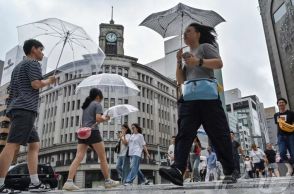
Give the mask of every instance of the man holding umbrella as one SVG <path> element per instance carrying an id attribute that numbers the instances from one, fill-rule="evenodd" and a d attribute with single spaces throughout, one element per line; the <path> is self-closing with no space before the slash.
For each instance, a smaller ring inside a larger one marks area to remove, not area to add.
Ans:
<path id="1" fill-rule="evenodd" d="M 28 167 L 30 175 L 31 183 L 29 186 L 29 191 L 36 192 L 42 192 L 47 190 L 46 186 L 40 182 L 37 172 L 39 147 L 39 137 L 34 125 L 35 120 L 37 115 L 39 98 L 39 89 L 54 83 L 56 82 L 55 76 L 50 76 L 48 79 L 44 80 L 41 72 L 41 66 L 39 62 L 43 59 L 43 47 L 42 43 L 34 39 L 30 39 L 24 42 L 23 49 L 26 56 L 23 61 L 16 66 L 13 71 L 11 77 L 7 114 L 11 121 L 11 126 L 8 137 L 7 143 L 0 155 L 0 194 L 6 191 L 4 183 L 5 177 L 13 159 L 15 151 L 18 150 L 20 145 L 28 145 Z"/>

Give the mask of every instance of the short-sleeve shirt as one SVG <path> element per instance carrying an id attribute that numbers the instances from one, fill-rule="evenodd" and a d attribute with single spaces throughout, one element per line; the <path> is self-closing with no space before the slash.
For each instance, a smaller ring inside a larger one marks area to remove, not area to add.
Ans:
<path id="1" fill-rule="evenodd" d="M 285 111 L 287 112 L 281 113 L 279 112 L 274 115 L 275 122 L 277 125 L 278 134 L 289 135 L 294 134 L 294 132 L 288 132 L 282 131 L 280 127 L 279 126 L 278 122 L 278 118 L 281 118 L 285 120 L 286 122 L 286 123 L 290 124 L 294 124 L 294 112 L 289 110 Z"/>
<path id="2" fill-rule="evenodd" d="M 39 98 L 39 89 L 34 89 L 31 84 L 32 81 L 39 80 L 43 79 L 42 75 L 41 64 L 36 60 L 31 59 L 27 57 L 17 65 L 13 70 L 11 76 L 11 80 L 9 88 L 9 96 L 7 104 L 8 105 L 7 112 L 14 109 L 21 109 L 30 111 L 37 112 L 38 108 Z"/>
<path id="3" fill-rule="evenodd" d="M 120 145 L 120 153 L 117 155 L 122 156 L 126 156 L 127 150 L 128 149 L 128 145 L 125 145 L 121 140 Z M 131 135 L 130 134 L 126 134 L 125 137 L 125 138 L 128 143 Z"/>
<path id="4" fill-rule="evenodd" d="M 271 149 L 272 150 L 265 150 L 265 152 L 267 159 L 269 163 L 275 163 L 276 161 L 276 152 L 275 151 Z"/>
<path id="5" fill-rule="evenodd" d="M 146 143 L 144 139 L 144 136 L 142 134 L 138 133 L 139 134 L 132 134 L 129 140 L 129 155 L 131 156 L 133 155 L 141 157 L 143 149 L 143 146 L 147 144 Z"/>
<path id="6" fill-rule="evenodd" d="M 250 153 L 250 155 L 249 155 L 252 159 L 252 163 L 257 163 L 261 162 L 261 159 L 263 159 L 265 155 L 265 154 L 262 150 L 258 148 L 257 151 L 252 150 Z"/>
<path id="7" fill-rule="evenodd" d="M 185 65 L 185 70 L 186 80 L 190 80 L 202 78 L 210 78 L 214 77 L 214 71 L 215 70 L 204 67 L 194 66 L 193 67 Z M 204 44 L 200 44 L 199 47 L 193 50 L 190 50 L 190 52 L 194 55 L 199 58 L 208 59 L 220 58 L 219 51 L 217 47 L 211 44 L 205 43 Z"/>
<path id="8" fill-rule="evenodd" d="M 93 127 L 93 126 L 96 122 L 96 115 L 99 114 L 103 114 L 103 110 L 101 104 L 95 100 L 91 102 L 86 109 L 83 110 L 82 121 L 82 126 L 85 127 Z M 97 124 L 96 129 L 98 129 L 98 125 Z"/>

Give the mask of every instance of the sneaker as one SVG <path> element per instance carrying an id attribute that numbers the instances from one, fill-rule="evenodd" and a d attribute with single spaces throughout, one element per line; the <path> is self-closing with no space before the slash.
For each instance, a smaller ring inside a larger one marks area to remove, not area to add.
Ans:
<path id="1" fill-rule="evenodd" d="M 132 186 L 132 183 L 124 183 L 124 185 L 125 187 L 130 186 Z"/>
<path id="2" fill-rule="evenodd" d="M 120 185 L 120 182 L 119 181 L 115 181 L 111 179 L 107 180 L 106 179 L 104 185 L 105 187 L 106 188 L 110 188 L 115 187 Z"/>
<path id="3" fill-rule="evenodd" d="M 72 182 L 69 182 L 71 183 L 66 182 L 63 187 L 62 190 L 73 191 L 81 189 Z"/>
<path id="4" fill-rule="evenodd" d="M 145 185 L 149 185 L 150 183 L 151 182 L 147 179 L 143 184 Z"/>
<path id="5" fill-rule="evenodd" d="M 160 168 L 159 171 L 160 176 L 176 185 L 183 186 L 183 178 L 182 174 L 179 169 L 175 168 L 166 169 L 164 168 Z"/>
<path id="6" fill-rule="evenodd" d="M 33 185 L 35 184 L 30 183 L 29 187 L 29 191 L 32 192 L 45 192 L 50 191 L 50 187 L 49 189 L 47 186 L 40 182 L 38 185 Z"/>
<path id="7" fill-rule="evenodd" d="M 1 194 L 4 193 L 9 193 L 10 191 L 10 190 L 5 188 L 5 184 L 1 185 L 0 186 L 0 192 Z"/>
<path id="8" fill-rule="evenodd" d="M 223 183 L 232 184 L 232 183 L 236 183 L 237 182 L 237 178 L 232 174 L 233 175 L 225 175 L 224 180 L 223 178 Z"/>

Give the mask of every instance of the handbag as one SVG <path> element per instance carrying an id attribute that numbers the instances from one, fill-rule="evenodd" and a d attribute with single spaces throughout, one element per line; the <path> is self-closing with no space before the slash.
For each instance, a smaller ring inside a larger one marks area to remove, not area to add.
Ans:
<path id="1" fill-rule="evenodd" d="M 91 135 L 92 130 L 94 130 L 93 128 L 98 124 L 96 123 L 94 124 L 90 127 L 80 127 L 80 128 L 76 130 L 77 137 L 80 139 L 88 139 Z"/>
<path id="2" fill-rule="evenodd" d="M 185 81 L 183 85 L 182 83 L 182 92 L 184 101 L 201 100 L 215 100 L 219 98 L 218 84 L 216 79 L 214 78 L 211 79 L 205 78 L 201 79 L 198 79 Z"/>

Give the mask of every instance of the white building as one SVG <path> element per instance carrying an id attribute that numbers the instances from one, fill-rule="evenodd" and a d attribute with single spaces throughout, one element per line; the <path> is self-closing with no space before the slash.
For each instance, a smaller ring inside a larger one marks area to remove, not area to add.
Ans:
<path id="1" fill-rule="evenodd" d="M 99 43 L 106 56 L 102 69 L 98 72 L 93 69 L 89 72 L 88 70 L 91 66 L 89 60 L 86 58 L 77 62 L 66 64 L 63 68 L 67 69 L 65 73 L 59 74 L 57 86 L 44 88 L 40 94 L 39 115 L 37 121 L 37 126 L 41 141 L 41 148 L 39 156 L 40 163 L 50 163 L 55 169 L 55 171 L 63 175 L 64 179 L 67 177 L 69 166 L 75 157 L 76 151 L 77 140 L 75 136 L 75 131 L 79 127 L 82 113 L 81 106 L 88 92 L 85 92 L 80 95 L 75 93 L 76 86 L 87 76 L 102 73 L 109 73 L 118 74 L 128 78 L 136 84 L 141 91 L 137 96 L 123 98 L 118 94 L 110 92 L 110 96 L 104 91 L 104 98 L 103 105 L 104 109 L 108 108 L 108 102 L 112 106 L 119 104 L 130 104 L 139 108 L 139 112 L 125 116 L 121 119 L 113 120 L 110 123 L 106 122 L 99 125 L 101 134 L 105 141 L 107 158 L 111 161 L 111 169 L 112 177 L 116 179 L 117 175 L 115 168 L 116 158 L 114 151 L 117 140 L 116 131 L 120 130 L 122 124 L 126 121 L 129 125 L 136 123 L 143 127 L 143 132 L 151 158 L 150 160 L 143 156 L 141 168 L 146 177 L 154 182 L 158 183 L 162 182 L 158 173 L 158 148 L 160 151 L 160 157 L 163 158 L 167 151 L 171 137 L 177 133 L 176 83 L 149 67 L 138 63 L 136 58 L 124 55 L 123 42 L 123 26 L 114 24 L 112 21 L 110 24 L 100 24 L 100 30 Z M 99 165 L 98 157 L 93 151 L 89 149 L 77 173 L 75 180 L 76 184 L 81 187 L 91 188 L 103 183 L 104 180 Z M 24 153 L 20 155 L 19 160 L 25 160 Z M 73 65 L 74 67 L 72 73 L 70 70 Z"/>
<path id="2" fill-rule="evenodd" d="M 251 143 L 256 143 L 260 148 L 264 149 L 265 143 L 269 142 L 268 135 L 268 131 L 266 126 L 265 115 L 263 105 L 255 95 L 244 97 L 241 96 L 241 91 L 238 89 L 233 89 L 231 90 L 225 91 L 226 107 L 227 112 L 229 120 L 230 128 L 237 133 L 236 137 L 237 136 L 242 144 L 246 146 L 242 147 L 246 150 L 252 149 L 250 147 Z"/>
<path id="3" fill-rule="evenodd" d="M 277 111 L 276 112 L 276 107 L 272 106 L 274 107 L 271 107 L 265 108 L 265 112 L 267 125 L 269 138 L 269 143 L 272 143 L 273 145 L 277 145 L 277 124 L 275 122 L 274 115 Z"/>

